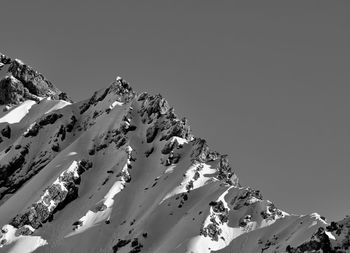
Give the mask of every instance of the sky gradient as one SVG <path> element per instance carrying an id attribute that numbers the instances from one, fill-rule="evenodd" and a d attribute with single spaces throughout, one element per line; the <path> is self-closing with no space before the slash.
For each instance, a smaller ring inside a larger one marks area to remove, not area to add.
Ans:
<path id="1" fill-rule="evenodd" d="M 345 1 L 144 1 L 22 1 L 11 0 L 1 2 L 0 51 L 14 58 L 19 58 L 41 72 L 60 89 L 66 92 L 76 101 L 87 98 L 96 90 L 106 87 L 119 75 L 126 79 L 137 92 L 161 93 L 175 109 L 178 116 L 188 118 L 194 134 L 207 140 L 213 149 L 227 154 L 243 185 L 248 185 L 261 190 L 264 197 L 274 201 L 277 207 L 292 213 L 304 214 L 318 212 L 331 220 L 350 215 L 350 183 L 350 120 L 349 116 L 350 100 L 350 73 L 349 69 L 350 53 L 350 2 Z"/>

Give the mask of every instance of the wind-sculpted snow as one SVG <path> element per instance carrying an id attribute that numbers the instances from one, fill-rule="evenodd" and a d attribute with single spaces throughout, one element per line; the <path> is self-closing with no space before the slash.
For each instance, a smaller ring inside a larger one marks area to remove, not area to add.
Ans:
<path id="1" fill-rule="evenodd" d="M 260 191 L 240 185 L 237 175 L 229 163 L 227 156 L 212 150 L 204 139 L 193 136 L 187 120 L 178 118 L 162 95 L 136 94 L 127 82 L 120 77 L 107 88 L 96 92 L 87 100 L 75 103 L 66 102 L 52 98 L 43 98 L 13 104 L 0 115 L 0 228 L 0 252 L 147 252 L 151 253 L 184 252 L 238 252 L 242 253 L 271 252 L 349 252 L 349 218 L 339 222 L 328 223 L 317 214 L 305 215 L 291 215 L 281 210 L 272 202 L 264 199 Z M 12 61 L 2 57 L 3 67 Z M 20 111 L 18 118 L 13 114 L 15 110 Z M 22 106 L 30 101 L 31 106 Z"/>

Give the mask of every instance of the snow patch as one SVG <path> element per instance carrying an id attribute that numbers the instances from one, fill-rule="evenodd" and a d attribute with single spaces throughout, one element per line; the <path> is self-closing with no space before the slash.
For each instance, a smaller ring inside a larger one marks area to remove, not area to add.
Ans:
<path id="1" fill-rule="evenodd" d="M 6 114 L 2 117 L 0 119 L 0 123 L 2 123 L 6 122 L 10 124 L 17 123 L 21 121 L 28 113 L 30 109 L 36 102 L 32 100 L 27 100 L 23 102 L 23 103 L 11 110 Z"/>
<path id="2" fill-rule="evenodd" d="M 46 240 L 45 240 L 39 236 L 26 236 L 22 235 L 18 236 L 15 235 L 17 229 L 10 225 L 7 225 L 3 226 L 2 231 L 6 231 L 6 233 L 2 233 L 1 241 L 5 242 L 7 243 L 1 244 L 0 243 L 0 247 L 7 245 L 13 244 L 9 250 L 7 251 L 10 253 L 29 253 L 33 252 L 38 248 L 47 244 L 48 244 Z"/>
<path id="3" fill-rule="evenodd" d="M 122 106 L 123 104 L 123 103 L 118 101 L 114 101 L 109 108 L 112 109 L 116 106 Z"/>

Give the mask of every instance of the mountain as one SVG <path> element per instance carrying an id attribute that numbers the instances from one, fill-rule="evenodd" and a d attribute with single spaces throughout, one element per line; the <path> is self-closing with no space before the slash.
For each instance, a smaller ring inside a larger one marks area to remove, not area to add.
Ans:
<path id="1" fill-rule="evenodd" d="M 0 252 L 22 253 L 33 252 L 132 252 L 167 253 L 238 252 L 242 253 L 273 252 L 350 252 L 350 218 L 330 223 L 315 213 L 308 215 L 295 215 L 282 211 L 270 201 L 263 198 L 260 191 L 241 185 L 226 156 L 211 150 L 205 140 L 192 135 L 187 120 L 178 118 L 173 109 L 161 95 L 137 94 L 126 81 L 119 77 L 108 87 L 94 93 L 88 100 L 73 102 L 42 75 L 20 61 L 1 55 L 0 76 L 0 241 Z"/>

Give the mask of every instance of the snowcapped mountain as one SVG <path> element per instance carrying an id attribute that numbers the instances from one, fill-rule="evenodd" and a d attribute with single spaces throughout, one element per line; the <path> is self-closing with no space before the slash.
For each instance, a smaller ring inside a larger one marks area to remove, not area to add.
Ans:
<path id="1" fill-rule="evenodd" d="M 108 88 L 95 92 L 90 99 L 74 103 L 42 75 L 20 61 L 0 55 L 0 233 L 0 252 L 22 253 L 31 252 L 132 252 L 167 253 L 238 252 L 242 253 L 273 252 L 350 252 L 350 218 L 328 224 L 325 219 L 317 214 L 303 215 L 292 215 L 279 209 L 270 201 L 264 199 L 259 191 L 240 185 L 237 176 L 229 164 L 226 156 L 211 150 L 205 140 L 193 136 L 186 119 L 179 119 L 163 97 L 159 95 L 138 94 L 119 76 Z"/>

